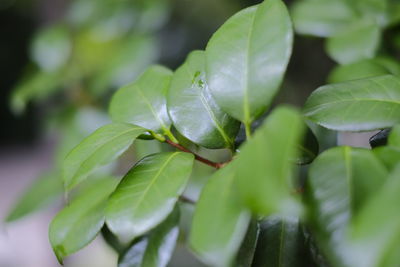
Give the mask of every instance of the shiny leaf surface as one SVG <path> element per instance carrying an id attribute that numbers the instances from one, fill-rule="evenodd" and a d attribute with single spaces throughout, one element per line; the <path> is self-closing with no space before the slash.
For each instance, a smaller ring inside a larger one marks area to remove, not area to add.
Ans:
<path id="1" fill-rule="evenodd" d="M 193 142 L 202 146 L 209 148 L 222 148 L 226 147 L 233 148 L 233 140 L 239 128 L 239 122 L 233 119 L 218 106 L 211 95 L 205 76 L 205 54 L 201 51 L 194 51 L 188 57 L 186 61 L 175 73 L 172 79 L 168 95 L 168 111 L 175 127 L 180 133 Z M 198 126 L 201 121 L 201 127 Z"/>
<path id="2" fill-rule="evenodd" d="M 170 85 L 170 81 L 173 73 L 167 68 L 160 66 L 152 66 L 145 71 L 136 81 L 118 90 L 114 95 L 110 103 L 109 112 L 113 121 L 120 122 L 131 123 L 159 133 L 164 133 L 169 131 L 171 124 L 167 111 L 166 98 L 167 91 Z"/>
<path id="3" fill-rule="evenodd" d="M 391 127 L 400 121 L 400 80 L 395 76 L 389 75 L 381 76 L 322 86 L 312 93 L 305 104 L 304 113 L 309 119 L 320 125 L 329 129 L 344 131 L 366 131 Z"/>
<path id="4" fill-rule="evenodd" d="M 183 191 L 191 173 L 193 162 L 193 155 L 188 153 L 180 152 L 167 152 L 151 155 L 146 157 L 136 164 L 125 176 L 109 200 L 106 213 L 106 221 L 109 229 L 119 237 L 121 241 L 128 242 L 152 229 L 164 220 L 173 209 L 178 198 Z"/>
<path id="5" fill-rule="evenodd" d="M 63 169 L 63 177 L 65 186 L 68 190 L 80 183 L 95 169 L 100 166 L 110 162 L 117 157 L 123 152 L 132 144 L 136 137 L 145 132 L 146 130 L 140 127 L 134 125 L 121 123 L 114 123 L 103 126 L 87 137 L 70 152 L 64 160 Z"/>
<path id="6" fill-rule="evenodd" d="M 233 117 L 245 123 L 249 124 L 263 113 L 270 104 L 280 85 L 291 54 L 293 38 L 292 27 L 290 19 L 284 3 L 280 0 L 268 0 L 258 5 L 242 10 L 230 18 L 212 37 L 207 46 L 206 52 L 207 60 L 207 80 L 212 94 L 220 107 Z"/>

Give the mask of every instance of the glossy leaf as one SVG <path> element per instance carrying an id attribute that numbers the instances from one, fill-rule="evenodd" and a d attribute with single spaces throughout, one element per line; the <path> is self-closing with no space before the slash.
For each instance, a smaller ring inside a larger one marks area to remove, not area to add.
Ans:
<path id="1" fill-rule="evenodd" d="M 207 79 L 211 93 L 220 107 L 233 117 L 249 125 L 255 119 L 261 115 L 268 107 L 279 88 L 291 54 L 293 38 L 291 21 L 284 3 L 280 0 L 268 0 L 258 5 L 242 10 L 230 18 L 212 37 L 206 48 L 207 64 Z"/>
<path id="2" fill-rule="evenodd" d="M 250 213 L 246 210 L 238 197 L 234 182 L 234 167 L 230 164 L 217 172 L 211 177 L 202 192 L 196 207 L 190 235 L 190 245 L 203 261 L 212 266 L 230 266 L 235 256 L 246 233 L 250 218 Z"/>
<path id="3" fill-rule="evenodd" d="M 336 35 L 328 39 L 326 47 L 328 54 L 335 60 L 341 64 L 349 64 L 364 59 L 369 59 L 374 57 L 379 46 L 381 34 L 379 26 L 376 23 L 368 21 L 358 21 Z"/>
<path id="4" fill-rule="evenodd" d="M 58 202 L 61 198 L 63 191 L 62 181 L 61 178 L 57 172 L 50 172 L 35 180 L 20 197 L 13 208 L 8 215 L 6 219 L 7 222 L 11 222 L 19 219 L 23 217 L 44 207 L 49 206 Z"/>
<path id="5" fill-rule="evenodd" d="M 400 200 L 400 167 L 398 166 L 390 175 L 385 185 L 377 191 L 365 205 L 365 206 L 353 220 L 349 234 L 350 252 L 349 259 L 351 266 L 380 267 L 392 267 L 397 266 L 400 259 L 398 252 L 400 244 L 399 240 L 400 224 L 400 217 L 398 214 L 398 204 Z"/>
<path id="6" fill-rule="evenodd" d="M 330 129 L 342 131 L 365 131 L 391 127 L 400 121 L 400 80 L 396 77 L 391 75 L 387 75 L 358 80 L 351 81 L 323 86 L 314 91 L 308 99 L 305 105 L 304 114 L 311 120 L 320 125 Z"/>
<path id="7" fill-rule="evenodd" d="M 64 160 L 63 169 L 63 173 L 64 183 L 67 190 L 72 188 L 84 180 L 95 169 L 100 166 L 110 162 L 117 157 L 123 152 L 132 144 L 136 137 L 145 132 L 146 130 L 138 126 L 121 123 L 111 123 L 100 128 L 86 138 L 71 151 Z"/>
<path id="8" fill-rule="evenodd" d="M 294 162 L 303 131 L 304 126 L 300 114 L 296 111 L 288 107 L 282 107 L 274 110 L 255 133 L 241 148 L 240 154 L 234 162 L 236 169 L 236 181 L 238 189 L 247 206 L 255 213 L 265 215 L 269 215 L 273 213 L 278 213 L 295 215 L 301 213 L 301 207 L 298 201 L 292 193 L 294 190 L 291 179 L 294 166 Z"/>
<path id="9" fill-rule="evenodd" d="M 118 267 L 163 267 L 167 266 L 175 247 L 178 238 L 179 230 L 178 224 L 179 222 L 179 213 L 176 209 L 163 223 L 158 226 L 148 235 L 140 239 L 131 246 L 122 256 L 119 260 Z"/>
<path id="10" fill-rule="evenodd" d="M 240 267 L 248 267 L 252 266 L 252 261 L 253 263 L 257 242 L 259 237 L 260 231 L 260 226 L 258 221 L 253 219 L 250 223 L 243 241 L 237 254 L 235 266 Z"/>
<path id="11" fill-rule="evenodd" d="M 328 78 L 328 83 L 336 83 L 365 78 L 390 74 L 390 71 L 385 67 L 375 60 L 367 59 L 368 60 L 363 60 L 345 65 L 339 65 L 333 69 Z"/>
<path id="12" fill-rule="evenodd" d="M 379 189 L 383 184 L 387 176 L 387 170 L 371 151 L 366 149 L 359 149 L 347 147 L 336 147 L 325 152 L 316 159 L 311 166 L 309 173 L 308 186 L 306 190 L 307 203 L 309 208 L 309 214 L 312 226 L 315 231 L 315 237 L 322 250 L 331 261 L 341 267 L 345 258 L 345 252 L 344 244 L 346 236 L 346 231 L 352 217 L 365 205 L 365 201 Z"/>
<path id="13" fill-rule="evenodd" d="M 354 19 L 355 13 L 348 1 L 336 0 L 301 0 L 299 1 L 295 1 L 291 11 L 296 31 L 301 34 L 312 35 L 322 37 L 326 37 L 334 35 L 347 27 L 350 22 Z"/>
<path id="14" fill-rule="evenodd" d="M 190 140 L 195 143 L 208 148 L 222 148 L 226 147 L 233 148 L 233 140 L 239 128 L 240 123 L 232 118 L 222 110 L 216 103 L 211 95 L 205 76 L 205 53 L 201 51 L 194 51 L 188 57 L 186 61 L 175 73 L 172 79 L 168 95 L 168 111 L 175 128 L 183 135 Z M 198 126 L 201 121 L 201 127 Z"/>
<path id="15" fill-rule="evenodd" d="M 371 137 L 370 136 L 369 143 L 372 148 L 374 148 L 380 146 L 384 146 L 387 144 L 388 138 L 390 131 L 390 129 L 385 129 L 381 131 L 380 131 Z"/>
<path id="16" fill-rule="evenodd" d="M 305 246 L 305 241 L 299 221 L 299 219 L 291 217 L 283 218 L 274 216 L 264 219 L 260 224 L 260 231 L 253 263 L 252 266 L 257 267 L 274 267 L 278 266 L 283 267 L 291 267 L 310 266 L 303 263 L 306 261 L 304 253 L 306 251 Z"/>
<path id="17" fill-rule="evenodd" d="M 65 208 L 60 212 L 59 212 L 50 224 L 49 233 L 50 242 L 59 261 L 62 263 L 64 258 L 84 247 L 94 239 L 104 224 L 104 212 L 107 199 L 117 184 L 117 179 L 108 178 L 96 181 L 96 182 L 77 197 Z"/>
<path id="18" fill-rule="evenodd" d="M 108 227 L 114 233 L 124 242 L 130 241 L 137 237 L 142 235 L 156 226 L 164 220 L 172 211 L 178 198 L 183 191 L 191 173 L 193 162 L 193 155 L 188 153 L 180 152 L 167 152 L 148 156 L 136 164 L 125 176 L 109 200 L 106 214 Z"/>
<path id="19" fill-rule="evenodd" d="M 171 122 L 168 115 L 166 103 L 166 97 L 167 91 L 170 85 L 170 81 L 173 73 L 168 69 L 161 66 L 152 66 L 146 71 L 134 82 L 118 90 L 113 97 L 110 104 L 109 112 L 112 119 L 117 122 L 122 122 L 131 123 L 156 132 L 161 133 L 169 132 Z"/>

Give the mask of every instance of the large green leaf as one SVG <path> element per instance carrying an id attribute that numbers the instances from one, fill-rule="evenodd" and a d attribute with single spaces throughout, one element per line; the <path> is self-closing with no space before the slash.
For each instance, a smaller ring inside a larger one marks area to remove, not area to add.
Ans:
<path id="1" fill-rule="evenodd" d="M 115 191 L 110 198 L 107 208 L 106 214 L 108 227 L 114 233 L 123 241 L 129 241 L 147 232 L 156 226 L 165 219 L 172 210 L 178 198 L 183 191 L 191 173 L 193 162 L 193 155 L 188 153 L 180 152 L 167 152 L 148 156 L 135 165 L 125 176 Z"/>
<path id="2" fill-rule="evenodd" d="M 292 172 L 296 155 L 301 138 L 304 126 L 300 114 L 296 111 L 288 107 L 282 107 L 274 110 L 261 127 L 255 133 L 255 135 L 242 146 L 240 154 L 234 162 L 236 169 L 236 181 L 240 192 L 248 207 L 257 214 L 268 215 L 274 213 L 283 213 L 296 215 L 300 212 L 301 206 L 293 194 L 294 190 L 291 181 Z"/>
<path id="3" fill-rule="evenodd" d="M 400 244 L 399 240 L 400 232 L 400 217 L 398 214 L 398 204 L 400 200 L 400 165 L 390 175 L 385 185 L 381 189 L 377 188 L 376 192 L 364 206 L 364 207 L 353 220 L 348 238 L 350 245 L 349 259 L 351 260 L 349 266 L 382 267 L 393 267 L 398 266 L 400 258 L 398 251 Z"/>
<path id="4" fill-rule="evenodd" d="M 305 105 L 304 114 L 311 120 L 320 125 L 330 129 L 345 131 L 365 131 L 391 127 L 400 121 L 400 80 L 395 76 L 389 75 L 381 76 L 328 85 L 319 88 L 311 94 Z"/>
<path id="5" fill-rule="evenodd" d="M 359 60 L 373 58 L 377 51 L 380 42 L 381 34 L 379 26 L 375 22 L 368 21 L 358 21 L 349 26 L 344 30 L 336 35 L 328 39 L 326 46 L 328 54 L 335 60 L 341 64 L 347 64 L 355 62 Z"/>
<path id="6" fill-rule="evenodd" d="M 288 12 L 282 0 L 267 0 L 260 4 L 243 10 L 231 17 L 213 36 L 207 46 L 206 52 L 207 60 L 207 80 L 212 94 L 220 107 L 232 116 L 248 125 L 263 113 L 270 104 L 280 85 L 290 57 L 292 49 L 293 36 L 292 27 Z"/>
<path id="7" fill-rule="evenodd" d="M 274 216 L 264 219 L 260 224 L 260 232 L 252 266 L 257 267 L 293 267 L 310 266 L 309 262 L 306 261 L 305 253 L 306 249 L 305 244 L 305 240 L 298 217 L 289 217 L 283 218 Z"/>
<path id="8" fill-rule="evenodd" d="M 208 148 L 222 148 L 226 147 L 231 148 L 233 147 L 234 138 L 239 128 L 240 124 L 223 111 L 219 107 L 211 96 L 205 76 L 205 53 L 202 51 L 194 51 L 189 56 L 185 63 L 176 71 L 172 79 L 168 95 L 168 111 L 175 128 L 184 136 L 193 142 Z"/>
<path id="9" fill-rule="evenodd" d="M 393 170 L 400 161 L 400 149 L 395 147 L 389 146 L 383 146 L 373 149 L 374 154 L 378 157 L 388 170 Z"/>
<path id="10" fill-rule="evenodd" d="M 298 33 L 323 37 L 331 36 L 346 28 L 350 22 L 354 19 L 355 13 L 351 6 L 347 2 L 346 0 L 301 0 L 295 1 L 291 11 L 295 28 Z"/>
<path id="11" fill-rule="evenodd" d="M 238 197 L 234 182 L 235 170 L 231 164 L 216 172 L 210 179 L 203 190 L 196 207 L 190 237 L 190 243 L 192 248 L 204 262 L 213 266 L 230 266 L 235 256 L 246 233 L 250 218 L 250 213 L 246 210 Z"/>
<path id="12" fill-rule="evenodd" d="M 113 97 L 110 104 L 109 113 L 113 120 L 117 122 L 122 122 L 131 123 L 156 132 L 163 133 L 169 132 L 171 122 L 167 112 L 166 97 L 167 91 L 170 85 L 170 81 L 173 73 L 167 68 L 160 66 L 152 66 L 146 71 L 134 82 L 118 90 Z"/>
<path id="13" fill-rule="evenodd" d="M 165 221 L 158 226 L 148 235 L 140 239 L 129 248 L 119 260 L 118 267 L 163 267 L 167 266 L 175 247 L 179 232 L 179 213 L 177 208 Z"/>
<path id="14" fill-rule="evenodd" d="M 105 217 L 104 212 L 107 199 L 114 189 L 117 184 L 117 180 L 112 178 L 105 178 L 94 182 L 93 184 L 72 201 L 69 205 L 56 215 L 56 216 L 50 224 L 49 233 L 50 242 L 58 259 L 61 263 L 65 257 L 77 251 L 85 246 L 93 240 L 103 226 Z"/>
<path id="15" fill-rule="evenodd" d="M 306 190 L 307 203 L 309 208 L 309 214 L 316 238 L 321 248 L 331 261 L 341 266 L 346 257 L 343 255 L 346 230 L 350 222 L 352 216 L 356 214 L 364 205 L 366 200 L 378 190 L 385 181 L 387 174 L 387 170 L 371 151 L 366 149 L 359 149 L 347 147 L 336 147 L 325 152 L 316 159 L 311 166 L 309 173 L 308 186 Z"/>
<path id="16" fill-rule="evenodd" d="M 57 200 L 60 200 L 63 192 L 62 180 L 58 173 L 53 171 L 46 174 L 34 181 L 26 191 L 22 195 L 8 215 L 6 219 L 7 223 L 8 222 L 14 221 L 26 215 L 36 211 L 44 207 L 57 203 Z"/>
<path id="17" fill-rule="evenodd" d="M 131 145 L 136 137 L 145 132 L 146 130 L 138 126 L 122 123 L 112 123 L 102 127 L 86 138 L 71 151 L 64 160 L 63 169 L 63 177 L 65 186 L 67 190 L 70 189 L 86 179 L 89 174 L 98 167 L 107 163 L 108 163 L 117 157 Z"/>

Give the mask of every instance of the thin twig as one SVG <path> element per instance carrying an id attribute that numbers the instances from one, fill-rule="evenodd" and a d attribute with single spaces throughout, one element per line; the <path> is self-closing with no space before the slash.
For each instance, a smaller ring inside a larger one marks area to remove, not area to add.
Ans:
<path id="1" fill-rule="evenodd" d="M 218 163 L 211 161 L 196 154 L 188 149 L 184 147 L 179 144 L 175 143 L 170 140 L 166 140 L 165 142 L 178 149 L 184 152 L 193 154 L 196 160 L 197 160 L 205 164 L 215 168 L 218 169 L 219 169 L 225 166 L 228 162 Z"/>

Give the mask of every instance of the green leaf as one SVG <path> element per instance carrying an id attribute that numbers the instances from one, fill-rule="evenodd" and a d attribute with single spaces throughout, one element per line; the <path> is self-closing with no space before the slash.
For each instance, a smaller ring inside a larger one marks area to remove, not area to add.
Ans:
<path id="1" fill-rule="evenodd" d="M 315 237 L 321 248 L 332 263 L 341 266 L 344 260 L 343 251 L 346 235 L 346 230 L 352 217 L 365 205 L 365 201 L 379 189 L 384 183 L 388 173 L 386 169 L 370 150 L 345 147 L 337 147 L 326 151 L 317 158 L 313 163 L 309 171 L 309 177 L 306 192 L 306 198 L 309 209 L 309 216 L 312 226 L 315 231 Z M 364 266 L 362 265 L 352 265 L 355 266 Z"/>
<path id="2" fill-rule="evenodd" d="M 295 1 L 291 11 L 294 24 L 297 33 L 322 37 L 329 37 L 345 29 L 351 21 L 355 19 L 355 14 L 351 6 L 347 2 L 349 1 L 333 0 L 301 0 L 299 1 Z"/>
<path id="3" fill-rule="evenodd" d="M 369 59 L 374 57 L 380 44 L 381 34 L 380 28 L 376 23 L 369 21 L 357 21 L 357 22 L 349 26 L 344 30 L 327 40 L 326 48 L 329 55 L 336 61 L 341 64 L 349 64 L 364 59 Z"/>
<path id="4" fill-rule="evenodd" d="M 291 179 L 296 155 L 303 131 L 304 125 L 301 117 L 299 113 L 291 108 L 287 107 L 282 107 L 274 110 L 261 127 L 255 132 L 254 136 L 241 147 L 241 152 L 234 162 L 236 169 L 236 180 L 238 189 L 247 206 L 255 213 L 265 215 L 276 213 L 295 215 L 299 215 L 301 208 L 300 204 L 293 194 L 294 190 Z"/>
<path id="5" fill-rule="evenodd" d="M 344 65 L 340 65 L 336 66 L 330 74 L 328 78 L 328 83 L 336 83 L 359 79 L 366 78 L 383 75 L 390 74 L 390 71 L 375 60 L 367 59 L 368 60 L 363 60 L 356 62 Z"/>
<path id="6" fill-rule="evenodd" d="M 170 81 L 173 73 L 168 69 L 161 66 L 152 66 L 139 77 L 138 80 L 118 90 L 113 97 L 110 104 L 109 112 L 112 119 L 117 122 L 122 122 L 131 123 L 156 132 L 161 133 L 169 132 L 171 122 L 167 112 L 166 97 L 167 91 L 170 85 Z"/>
<path id="7" fill-rule="evenodd" d="M 388 144 L 393 147 L 400 149 L 400 125 L 397 125 L 391 129 L 388 139 Z"/>
<path id="8" fill-rule="evenodd" d="M 320 125 L 329 129 L 344 131 L 366 131 L 391 127 L 400 121 L 400 82 L 397 77 L 390 75 L 381 76 L 322 86 L 312 93 L 305 104 L 304 113 L 309 119 Z"/>
<path id="9" fill-rule="evenodd" d="M 52 71 L 59 69 L 64 66 L 67 62 L 70 56 L 72 49 L 72 41 L 69 35 L 68 28 L 62 25 L 56 25 L 40 30 L 34 38 L 30 51 L 31 57 L 40 68 L 45 71 Z"/>
<path id="10" fill-rule="evenodd" d="M 398 166 L 390 175 L 387 181 L 383 187 L 377 189 L 375 194 L 371 198 L 364 206 L 364 207 L 354 219 L 349 232 L 350 253 L 349 257 L 352 261 L 350 266 L 381 267 L 397 266 L 400 259 L 398 252 L 400 244 L 399 240 L 400 230 L 400 216 L 398 216 L 398 204 L 400 200 L 400 167 Z"/>
<path id="11" fill-rule="evenodd" d="M 171 213 L 176 202 L 184 189 L 191 172 L 194 158 L 192 154 L 181 152 L 168 152 L 151 155 L 143 159 L 132 168 L 125 176 L 109 200 L 106 213 L 108 227 L 114 233 L 124 242 L 130 241 L 137 237 L 142 235 L 156 226 L 166 218 Z"/>
<path id="12" fill-rule="evenodd" d="M 203 261 L 213 266 L 229 266 L 233 261 L 247 230 L 248 225 L 250 221 L 250 214 L 243 206 L 238 197 L 234 182 L 235 168 L 230 164 L 212 175 L 202 192 L 197 204 L 192 224 L 190 236 L 190 245 Z"/>
<path id="13" fill-rule="evenodd" d="M 179 213 L 176 208 L 175 211 L 162 223 L 158 226 L 148 235 L 133 244 L 122 256 L 119 260 L 118 267 L 163 267 L 167 266 L 175 247 L 178 238 L 179 230 Z"/>
<path id="14" fill-rule="evenodd" d="M 260 228 L 259 224 L 257 220 L 253 219 L 250 223 L 243 241 L 237 254 L 236 259 L 235 267 L 248 267 L 252 266 L 252 262 L 253 262 L 258 238 L 260 233 Z"/>
<path id="15" fill-rule="evenodd" d="M 117 179 L 108 178 L 95 181 L 92 186 L 91 186 L 74 199 L 68 206 L 58 213 L 51 223 L 49 229 L 49 234 L 50 242 L 57 257 L 60 263 L 62 263 L 65 257 L 81 249 L 94 239 L 104 224 L 104 212 L 106 204 L 106 200 L 114 189 L 117 183 Z"/>
<path id="16" fill-rule="evenodd" d="M 311 266 L 305 264 L 305 239 L 298 218 L 292 217 L 288 217 L 284 218 L 276 216 L 265 218 L 260 224 L 260 232 L 257 243 L 256 251 L 254 257 L 253 266 L 274 267 L 278 266 L 281 267 L 290 267 Z"/>
<path id="17" fill-rule="evenodd" d="M 100 166 L 110 162 L 120 155 L 123 152 L 132 144 L 135 138 L 146 131 L 145 129 L 134 125 L 121 123 L 113 123 L 104 126 L 95 131 L 95 132 L 87 137 L 70 152 L 64 160 L 63 169 L 63 178 L 66 189 L 69 190 L 87 178 L 88 175 L 94 170 Z"/>
<path id="18" fill-rule="evenodd" d="M 385 165 L 388 170 L 393 170 L 400 161 L 400 148 L 393 147 L 389 146 L 384 146 L 373 149 L 373 151 L 376 157 L 380 159 L 381 162 Z"/>
<path id="19" fill-rule="evenodd" d="M 63 191 L 62 181 L 57 172 L 50 172 L 45 174 L 34 181 L 21 196 L 18 200 L 13 208 L 9 213 L 6 219 L 6 222 L 11 222 L 19 219 L 42 208 L 58 202 L 57 200 L 61 199 Z"/>
<path id="20" fill-rule="evenodd" d="M 206 60 L 204 51 L 194 51 L 188 57 L 186 61 L 181 67 L 177 69 L 172 79 L 170 88 L 169 89 L 167 105 L 169 114 L 175 128 L 184 136 L 195 143 L 208 148 L 232 148 L 235 136 L 239 129 L 240 123 L 232 118 L 220 108 L 212 97 L 205 77 L 205 68 Z"/>
<path id="21" fill-rule="evenodd" d="M 292 26 L 287 9 L 281 0 L 267 0 L 260 4 L 240 11 L 223 24 L 221 28 L 215 33 L 208 44 L 206 49 L 207 63 L 206 67 L 208 84 L 211 92 L 219 106 L 230 115 L 248 125 L 268 108 L 280 85 L 291 54 L 293 38 Z"/>

